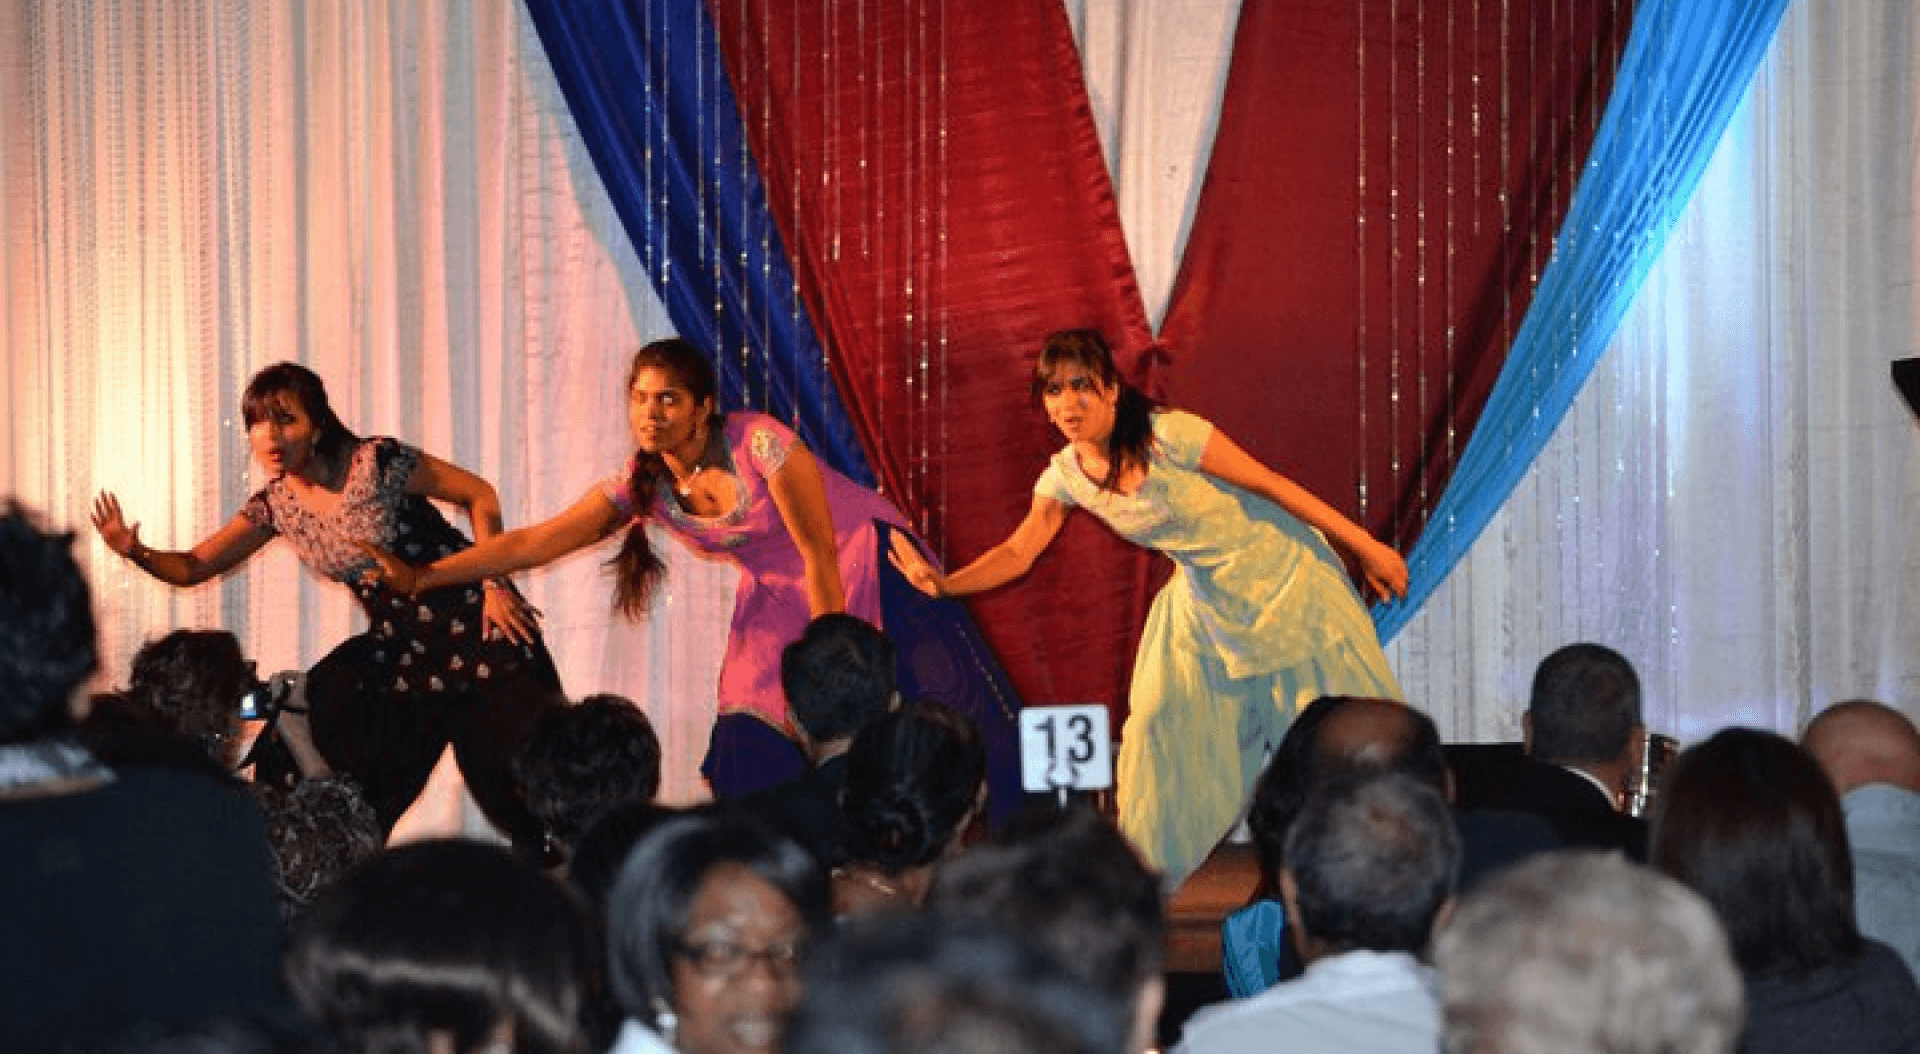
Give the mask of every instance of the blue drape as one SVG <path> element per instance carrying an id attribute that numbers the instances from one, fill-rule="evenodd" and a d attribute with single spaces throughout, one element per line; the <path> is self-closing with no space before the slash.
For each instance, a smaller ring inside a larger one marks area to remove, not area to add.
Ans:
<path id="1" fill-rule="evenodd" d="M 707 8 L 701 0 L 523 0 L 594 164 L 679 333 L 714 356 L 723 408 L 759 408 L 788 421 L 823 461 L 869 487 L 875 479 L 823 358 L 817 336 L 799 294 L 750 151 Z"/>
<path id="2" fill-rule="evenodd" d="M 1457 469 L 1409 558 L 1411 584 L 1407 599 L 1375 608 L 1374 616 L 1383 641 L 1400 630 L 1465 554 L 1538 456 L 1604 351 L 1688 201 L 1767 48 L 1789 0 L 1644 0 L 1636 6 L 1632 31 L 1603 119 L 1549 264 Z"/>

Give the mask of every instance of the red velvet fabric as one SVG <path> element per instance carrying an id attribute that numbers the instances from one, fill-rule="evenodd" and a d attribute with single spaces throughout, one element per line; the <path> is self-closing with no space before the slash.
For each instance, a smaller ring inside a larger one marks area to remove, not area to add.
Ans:
<path id="1" fill-rule="evenodd" d="M 955 568 L 1003 541 L 1029 508 L 1032 484 L 1061 440 L 1028 398 L 1032 360 L 1045 333 L 1064 327 L 1098 326 L 1127 354 L 1147 344 L 1148 328 L 1068 24 L 1058 0 L 835 2 L 831 0 L 717 0 L 711 8 L 772 207 L 836 379 L 883 486 Z M 1029 703 L 1091 701 L 1121 704 L 1146 598 L 1148 557 L 1079 513 L 1026 580 L 975 600 L 973 610 L 1024 699 Z"/>
<path id="2" fill-rule="evenodd" d="M 1546 261 L 1597 124 L 1631 20 L 1629 1 L 1508 3 L 1491 0 L 1245 0 L 1214 150 L 1161 338 L 1173 350 L 1167 390 L 1171 400 L 1210 418 L 1257 456 L 1356 518 L 1365 482 L 1365 525 L 1406 551 L 1436 502 L 1497 375 Z"/>

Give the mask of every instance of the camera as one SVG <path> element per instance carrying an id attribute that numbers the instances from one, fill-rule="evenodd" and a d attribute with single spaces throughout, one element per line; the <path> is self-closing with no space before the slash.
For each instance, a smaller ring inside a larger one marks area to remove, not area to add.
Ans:
<path id="1" fill-rule="evenodd" d="M 283 673 L 274 675 L 266 680 L 261 680 L 255 673 L 251 677 L 251 683 L 242 691 L 236 706 L 237 716 L 243 720 L 270 720 L 278 715 L 282 706 L 290 696 L 294 685 L 294 676 Z"/>

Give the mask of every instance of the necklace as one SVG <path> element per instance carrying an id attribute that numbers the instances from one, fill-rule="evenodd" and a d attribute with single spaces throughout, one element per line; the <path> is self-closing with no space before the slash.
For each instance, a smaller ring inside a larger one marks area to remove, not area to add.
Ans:
<path id="1" fill-rule="evenodd" d="M 686 474 L 682 476 L 674 473 L 671 461 L 663 457 L 660 461 L 673 479 L 675 492 L 682 498 L 690 497 L 698 476 L 707 466 L 708 449 L 709 445 L 703 430 L 695 433 L 694 439 L 699 445 L 699 453 L 692 461 Z"/>
<path id="2" fill-rule="evenodd" d="M 684 477 L 674 476 L 675 492 L 682 498 L 689 497 L 693 490 L 696 479 L 705 466 L 696 462 Z"/>

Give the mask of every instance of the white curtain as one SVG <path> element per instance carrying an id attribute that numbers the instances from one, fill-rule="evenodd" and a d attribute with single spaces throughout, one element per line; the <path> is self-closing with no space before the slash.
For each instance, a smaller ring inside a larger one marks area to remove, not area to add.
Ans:
<path id="1" fill-rule="evenodd" d="M 0 0 L 0 212 L 9 246 L 0 263 L 0 490 L 77 529 L 98 596 L 109 682 L 142 640 L 182 625 L 230 627 L 266 670 L 310 664 L 358 625 L 350 600 L 274 546 L 223 582 L 184 592 L 159 586 L 112 557 L 83 527 L 90 495 L 114 489 L 153 546 L 185 547 L 228 520 L 257 482 L 238 418 L 238 393 L 253 370 L 278 359 L 302 360 L 326 378 L 343 418 L 363 433 L 392 434 L 481 473 L 500 489 L 511 525 L 551 515 L 621 463 L 629 449 L 619 391 L 632 347 L 671 329 L 587 161 L 525 14 L 510 0 L 259 4 L 236 0 Z M 1834 698 L 1871 695 L 1920 713 L 1919 430 L 1886 381 L 1888 359 L 1917 353 L 1914 320 L 1916 23 L 1907 0 L 1805 0 L 1790 11 L 1769 61 L 1683 225 L 1591 385 L 1528 480 L 1462 566 L 1388 651 L 1405 686 L 1454 739 L 1513 739 L 1532 666 L 1559 643 L 1590 638 L 1621 648 L 1643 672 L 1653 727 L 1689 738 L 1733 721 L 1786 729 Z M 1212 138 L 1238 7 L 1234 0 L 1067 0 L 1150 313 L 1164 312 Z M 670 587 L 649 621 L 633 626 L 609 618 L 604 548 L 526 577 L 570 693 L 621 692 L 649 711 L 665 742 L 668 798 L 693 799 L 735 576 L 668 543 Z"/>
<path id="2" fill-rule="evenodd" d="M 1621 650 L 1642 672 L 1650 727 L 1691 741 L 1731 723 L 1795 733 L 1809 715 L 1843 698 L 1876 698 L 1920 715 L 1920 429 L 1889 381 L 1889 360 L 1920 353 L 1915 331 L 1915 162 L 1920 23 L 1909 0 L 1806 0 L 1789 9 L 1771 53 L 1670 244 L 1589 385 L 1526 480 L 1457 570 L 1388 651 L 1405 686 L 1457 739 L 1517 740 L 1532 668 L 1547 651 L 1572 640 L 1597 640 Z"/>
<path id="3" fill-rule="evenodd" d="M 179 626 L 229 627 L 265 670 L 309 665 L 360 625 L 348 593 L 308 574 L 277 544 L 219 584 L 170 590 L 113 557 L 84 525 L 90 495 L 115 490 L 150 545 L 184 549 L 229 520 L 259 481 L 238 415 L 239 392 L 254 369 L 285 358 L 317 370 L 346 423 L 364 434 L 390 434 L 481 473 L 498 487 L 510 525 L 554 514 L 622 463 L 628 450 L 622 384 L 632 349 L 671 328 L 593 173 L 529 22 L 512 0 L 263 4 L 242 0 L 105 0 L 35 3 L 0 4 L 0 161 L 5 167 L 4 391 L 0 391 L 0 486 L 59 523 L 80 528 L 103 631 L 105 680 L 119 684 L 139 643 Z M 610 619 L 605 547 L 526 578 L 570 694 L 624 693 L 649 711 L 664 741 L 667 798 L 695 798 L 734 577 L 729 567 L 688 559 L 669 543 L 670 586 L 652 618 L 636 626 Z M 460 824 L 444 797 L 423 830 Z"/>

